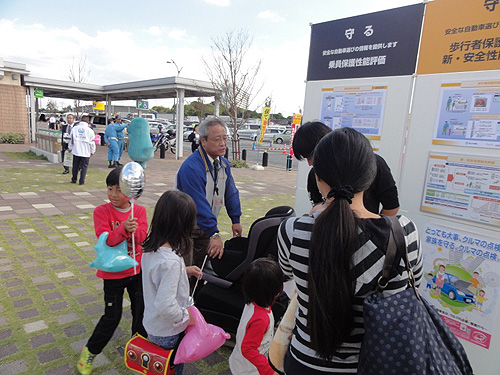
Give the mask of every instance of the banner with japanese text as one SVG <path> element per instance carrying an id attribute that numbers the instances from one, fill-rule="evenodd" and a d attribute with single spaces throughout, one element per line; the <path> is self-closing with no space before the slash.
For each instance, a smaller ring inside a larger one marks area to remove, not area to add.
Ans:
<path id="1" fill-rule="evenodd" d="M 264 136 L 264 135 L 266 132 L 267 127 L 269 120 L 271 107 L 264 107 L 263 110 L 261 120 L 261 130 L 260 135 L 258 141 L 259 144 L 262 144 Z"/>
<path id="2" fill-rule="evenodd" d="M 296 132 L 300 126 L 302 121 L 302 114 L 299 114 L 293 113 L 292 122 L 292 126 L 290 142 L 290 155 L 294 156 L 294 153 L 292 145 L 293 145 L 293 140 Z"/>
<path id="3" fill-rule="evenodd" d="M 414 74 L 416 62 L 422 22 L 424 8 L 424 4 L 417 4 L 408 6 L 312 25 L 307 81 L 351 78 L 408 75 Z"/>
<path id="4" fill-rule="evenodd" d="M 417 70 L 417 74 L 431 74 L 438 73 L 490 70 L 500 69 L 500 6 L 498 0 L 435 0 L 427 3 Z"/>
<path id="5" fill-rule="evenodd" d="M 422 295 L 433 305 L 456 336 L 486 349 L 490 347 L 493 332 L 498 313 L 500 282 L 500 240 L 479 234 L 448 227 L 433 223 L 427 223 L 421 234 L 424 259 L 424 273 L 420 288 Z"/>

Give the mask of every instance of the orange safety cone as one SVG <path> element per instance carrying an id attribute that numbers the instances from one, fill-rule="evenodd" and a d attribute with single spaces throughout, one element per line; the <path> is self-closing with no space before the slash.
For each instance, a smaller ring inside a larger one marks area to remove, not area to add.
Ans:
<path id="1" fill-rule="evenodd" d="M 284 148 L 282 153 L 285 154 L 287 154 L 286 144 L 284 144 Z"/>

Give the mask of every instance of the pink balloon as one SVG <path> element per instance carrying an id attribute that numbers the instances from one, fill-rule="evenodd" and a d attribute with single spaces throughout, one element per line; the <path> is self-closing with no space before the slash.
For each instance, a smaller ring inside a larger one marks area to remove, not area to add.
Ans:
<path id="1" fill-rule="evenodd" d="M 198 309 L 194 305 L 188 308 L 194 321 L 194 324 L 187 327 L 185 336 L 182 339 L 177 350 L 174 360 L 174 364 L 193 362 L 203 358 L 207 356 L 216 350 L 224 344 L 225 340 L 230 338 L 230 335 L 221 328 L 207 323 Z"/>

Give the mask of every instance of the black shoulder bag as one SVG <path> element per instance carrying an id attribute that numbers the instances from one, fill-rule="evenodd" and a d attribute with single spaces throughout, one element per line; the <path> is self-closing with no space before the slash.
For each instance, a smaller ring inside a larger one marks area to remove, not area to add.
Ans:
<path id="1" fill-rule="evenodd" d="M 376 292 L 364 299 L 364 325 L 365 331 L 359 358 L 358 375 L 386 375 L 390 374 L 447 375 L 472 375 L 473 371 L 463 347 L 459 341 L 432 306 L 420 295 L 416 286 L 413 273 L 409 261 L 402 227 L 396 217 L 387 217 L 391 224 L 391 230 L 382 274 L 378 281 Z M 396 258 L 403 258 L 408 275 L 408 285 L 406 289 L 391 296 L 384 298 L 382 292 L 387 286 L 390 279 L 390 271 Z M 400 257 L 395 256 L 399 253 Z"/>

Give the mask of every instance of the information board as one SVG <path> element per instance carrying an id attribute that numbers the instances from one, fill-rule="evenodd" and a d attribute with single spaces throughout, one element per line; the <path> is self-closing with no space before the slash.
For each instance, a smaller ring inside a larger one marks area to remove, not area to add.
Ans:
<path id="1" fill-rule="evenodd" d="M 500 159 L 496 159 L 469 155 L 451 155 L 430 153 L 421 210 L 488 224 L 500 226 Z"/>
<path id="2" fill-rule="evenodd" d="M 417 4 L 408 6 L 312 25 L 307 80 L 318 80 L 405 75 L 414 74 L 424 8 L 424 4 Z"/>
<path id="3" fill-rule="evenodd" d="M 421 228 L 422 248 L 424 255 L 424 277 L 420 286 L 421 293 L 437 310 L 454 333 L 458 337 L 486 349 L 490 347 L 499 303 L 500 271 L 500 242 L 499 238 L 493 238 L 433 223 L 426 223 L 425 228 Z"/>
<path id="4" fill-rule="evenodd" d="M 382 127 L 387 85 L 373 86 L 369 86 L 345 87 L 325 88 L 323 89 L 320 121 L 333 129 L 345 127 L 353 128 L 362 133 L 370 139 L 380 139 Z"/>
<path id="5" fill-rule="evenodd" d="M 491 80 L 489 81 L 475 81 L 448 83 L 442 83 L 439 104 L 439 109 L 435 126 L 434 144 L 439 144 L 474 147 L 495 148 L 500 148 L 500 80 Z"/>
<path id="6" fill-rule="evenodd" d="M 450 72 L 477 71 L 494 70 L 499 69 L 500 56 L 499 52 L 500 42 L 499 36 L 500 26 L 500 6 L 498 0 L 435 0 L 427 2 L 417 69 L 418 74 L 428 74 Z"/>

